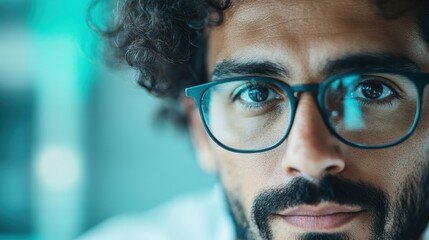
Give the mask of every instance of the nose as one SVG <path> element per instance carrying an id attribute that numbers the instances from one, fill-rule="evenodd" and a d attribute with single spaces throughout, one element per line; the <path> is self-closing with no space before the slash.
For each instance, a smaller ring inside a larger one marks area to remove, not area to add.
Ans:
<path id="1" fill-rule="evenodd" d="M 310 93 L 304 93 L 299 95 L 299 103 L 296 112 L 294 122 L 286 142 L 285 151 L 282 157 L 282 169 L 287 175 L 292 177 L 301 176 L 313 181 L 317 181 L 324 176 L 330 174 L 340 174 L 345 168 L 345 160 L 340 148 L 340 141 L 334 136 L 330 132 L 326 126 L 321 115 L 318 110 L 317 104 L 314 96 Z"/>

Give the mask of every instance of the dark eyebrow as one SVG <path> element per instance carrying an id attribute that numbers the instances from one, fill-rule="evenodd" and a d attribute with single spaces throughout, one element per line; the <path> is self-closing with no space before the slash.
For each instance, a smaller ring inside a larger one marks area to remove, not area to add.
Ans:
<path id="1" fill-rule="evenodd" d="M 212 75 L 212 79 L 221 78 L 225 77 L 229 75 L 256 75 L 276 77 L 285 78 L 283 77 L 288 77 L 289 73 L 285 67 L 279 63 L 268 61 L 251 61 L 245 60 L 247 61 L 232 59 L 228 59 L 230 60 L 225 60 L 216 65 L 215 69 L 213 71 Z"/>
<path id="2" fill-rule="evenodd" d="M 327 76 L 333 75 L 337 73 L 353 70 L 372 70 L 376 71 L 397 70 L 416 72 L 421 71 L 421 69 L 416 62 L 402 55 L 395 53 L 365 53 L 361 54 L 353 54 L 337 59 L 328 61 L 321 72 Z M 257 75 L 281 78 L 289 78 L 289 71 L 280 63 L 268 61 L 254 61 L 235 59 L 228 59 L 217 64 L 212 74 L 212 79 L 217 79 L 235 75 Z"/>
<path id="3" fill-rule="evenodd" d="M 417 72 L 421 70 L 417 63 L 404 56 L 394 53 L 367 53 L 363 54 L 359 54 L 347 56 L 343 58 L 335 60 L 329 61 L 324 68 L 322 72 L 329 76 L 341 72 L 349 70 L 380 70 L 378 71 L 387 70 L 397 70 Z"/>

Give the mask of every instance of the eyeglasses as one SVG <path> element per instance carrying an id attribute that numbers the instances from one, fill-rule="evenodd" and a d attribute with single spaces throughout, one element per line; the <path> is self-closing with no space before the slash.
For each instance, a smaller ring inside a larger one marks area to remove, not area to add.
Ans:
<path id="1" fill-rule="evenodd" d="M 186 88 L 186 96 L 193 98 L 198 108 L 205 127 L 210 137 L 219 145 L 225 149 L 239 153 L 253 153 L 271 150 L 281 144 L 287 137 L 293 124 L 298 102 L 298 93 L 307 92 L 316 92 L 319 111 L 331 133 L 346 144 L 359 148 L 373 149 L 390 147 L 399 144 L 409 137 L 416 128 L 420 116 L 423 96 L 425 86 L 429 84 L 429 74 L 421 73 L 393 71 L 378 71 L 374 72 L 356 71 L 333 76 L 318 84 L 310 84 L 290 85 L 280 80 L 268 77 L 246 76 L 223 79 L 192 87 Z"/>

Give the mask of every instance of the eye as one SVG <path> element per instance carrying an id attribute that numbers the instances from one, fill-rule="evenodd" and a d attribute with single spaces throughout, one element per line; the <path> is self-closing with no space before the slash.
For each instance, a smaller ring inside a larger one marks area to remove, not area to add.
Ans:
<path id="1" fill-rule="evenodd" d="M 279 94 L 276 93 L 272 88 L 265 86 L 249 86 L 251 87 L 246 87 L 240 90 L 238 94 L 238 98 L 242 101 L 246 103 L 262 103 L 267 102 L 271 100 L 279 98 Z"/>
<path id="2" fill-rule="evenodd" d="M 375 100 L 380 100 L 385 99 L 394 95 L 395 93 L 393 89 L 385 83 L 379 80 L 375 80 L 371 79 L 373 80 L 367 80 L 360 83 L 355 87 L 352 93 L 351 92 L 352 97 L 357 98 L 364 99 L 368 101 Z"/>

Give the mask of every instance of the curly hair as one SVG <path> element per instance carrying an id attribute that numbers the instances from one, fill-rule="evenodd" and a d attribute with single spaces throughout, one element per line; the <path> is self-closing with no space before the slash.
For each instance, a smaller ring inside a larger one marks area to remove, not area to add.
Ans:
<path id="1" fill-rule="evenodd" d="M 223 1 L 213 0 L 126 0 L 119 11 L 119 17 L 112 28 L 102 33 L 108 40 L 116 58 L 120 60 L 124 60 L 133 68 L 139 71 L 138 84 L 157 96 L 178 98 L 184 87 L 206 80 L 205 63 L 206 40 L 203 32 L 208 27 L 215 26 L 221 24 L 223 19 L 223 11 L 230 6 L 230 0 Z"/>
<path id="2" fill-rule="evenodd" d="M 221 24 L 223 19 L 223 12 L 232 5 L 230 0 L 124 0 L 117 19 L 110 30 L 103 32 L 114 51 L 115 55 L 118 59 L 125 60 L 128 64 L 139 72 L 138 84 L 155 95 L 172 99 L 178 99 L 183 92 L 185 87 L 207 81 L 205 57 L 207 46 L 207 40 L 204 34 L 206 28 L 213 27 Z M 383 17 L 394 18 L 409 10 L 415 10 L 416 18 L 424 38 L 429 43 L 429 0 L 373 0 Z M 182 118 L 164 109 L 161 113 L 165 117 Z M 397 10 L 398 6 L 406 5 L 409 6 Z"/>

